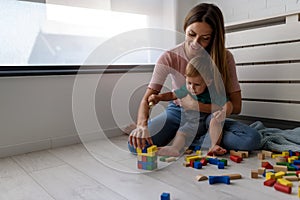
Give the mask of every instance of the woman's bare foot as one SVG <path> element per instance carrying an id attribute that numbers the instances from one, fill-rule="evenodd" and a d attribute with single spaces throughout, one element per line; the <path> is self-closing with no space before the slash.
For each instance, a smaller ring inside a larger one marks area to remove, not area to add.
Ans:
<path id="1" fill-rule="evenodd" d="M 175 147 L 171 146 L 164 146 L 166 147 L 162 147 L 158 149 L 158 155 L 161 156 L 172 156 L 176 157 L 180 156 L 180 154 L 179 149 L 178 151 Z"/>
<path id="2" fill-rule="evenodd" d="M 122 129 L 122 130 L 125 134 L 130 135 L 131 132 L 135 129 L 136 129 L 136 124 L 132 123 L 134 124 L 131 124 Z"/>
<path id="3" fill-rule="evenodd" d="M 216 145 L 210 149 L 209 152 L 213 153 L 215 155 L 219 155 L 217 156 L 223 155 L 227 153 L 227 150 L 218 145 Z"/>

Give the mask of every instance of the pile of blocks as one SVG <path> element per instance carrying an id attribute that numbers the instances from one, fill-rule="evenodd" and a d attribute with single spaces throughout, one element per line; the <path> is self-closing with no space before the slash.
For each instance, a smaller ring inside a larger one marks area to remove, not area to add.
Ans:
<path id="1" fill-rule="evenodd" d="M 208 163 L 214 165 L 218 166 L 218 169 L 224 169 L 227 164 L 227 160 L 225 159 L 219 159 L 215 157 L 207 155 L 205 156 L 201 156 L 201 151 L 199 150 L 197 150 L 195 155 L 189 155 L 185 156 L 185 163 L 182 164 L 186 167 L 191 167 L 197 169 L 201 169 L 202 167 L 207 165 Z"/>
<path id="2" fill-rule="evenodd" d="M 292 193 L 293 181 L 300 181 L 300 152 L 286 151 L 279 154 L 275 154 L 272 152 L 263 150 L 262 152 L 258 154 L 258 158 L 262 160 L 261 163 L 261 167 L 256 170 L 251 170 L 251 178 L 258 178 L 260 175 L 265 177 L 264 186 L 274 187 L 275 190 L 290 194 Z M 266 160 L 263 160 L 267 157 L 270 157 L 276 160 L 276 164 L 272 165 L 271 163 Z M 298 195 L 300 198 L 300 185 L 298 182 Z"/>
<path id="3" fill-rule="evenodd" d="M 137 163 L 138 169 L 149 170 L 153 170 L 157 169 L 157 152 L 158 150 L 156 145 L 149 145 L 142 149 L 138 148 L 136 149 L 138 162 Z"/>

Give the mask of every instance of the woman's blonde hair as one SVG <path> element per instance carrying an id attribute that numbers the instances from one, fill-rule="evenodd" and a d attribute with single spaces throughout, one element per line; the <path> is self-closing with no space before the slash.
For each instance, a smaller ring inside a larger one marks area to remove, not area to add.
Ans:
<path id="1" fill-rule="evenodd" d="M 211 40 L 209 45 L 205 49 L 210 55 L 212 59 L 217 67 L 219 71 L 214 70 L 214 79 L 217 91 L 221 90 L 219 81 L 220 81 L 217 77 L 219 72 L 221 74 L 226 91 L 228 91 L 230 84 L 231 86 L 230 79 L 228 70 L 227 55 L 225 45 L 225 32 L 223 15 L 220 9 L 216 5 L 212 4 L 205 3 L 201 3 L 196 6 L 190 10 L 186 17 L 184 21 L 184 32 L 188 26 L 196 22 L 204 22 L 210 25 L 213 31 Z"/>

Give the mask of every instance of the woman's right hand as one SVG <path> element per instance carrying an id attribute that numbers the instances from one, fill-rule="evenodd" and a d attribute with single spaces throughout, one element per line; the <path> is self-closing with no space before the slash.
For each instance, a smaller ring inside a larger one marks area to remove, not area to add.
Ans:
<path id="1" fill-rule="evenodd" d="M 134 148 L 138 148 L 137 147 L 142 149 L 146 147 L 148 145 L 153 145 L 153 143 L 149 133 L 148 128 L 147 126 L 137 126 L 136 129 L 135 129 L 130 133 L 129 140 L 130 145 L 134 146 Z"/>
<path id="2" fill-rule="evenodd" d="M 149 105 L 152 101 L 152 103 L 157 104 L 160 100 L 158 95 L 156 94 L 151 94 L 148 98 Z"/>

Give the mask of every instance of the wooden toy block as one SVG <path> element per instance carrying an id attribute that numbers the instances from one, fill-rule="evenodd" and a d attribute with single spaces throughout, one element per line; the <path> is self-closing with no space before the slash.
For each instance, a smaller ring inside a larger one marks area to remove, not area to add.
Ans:
<path id="1" fill-rule="evenodd" d="M 265 155 L 262 153 L 258 153 L 257 156 L 259 160 L 264 160 L 265 159 Z"/>
<path id="2" fill-rule="evenodd" d="M 282 156 L 289 156 L 290 153 L 287 151 L 283 151 L 282 154 Z"/>
<path id="3" fill-rule="evenodd" d="M 281 172 L 279 171 L 287 172 L 287 166 L 279 165 L 274 165 L 273 168 L 275 172 Z"/>
<path id="4" fill-rule="evenodd" d="M 241 179 L 242 177 L 242 175 L 240 174 L 224 174 L 220 176 L 229 176 L 230 177 L 230 181 L 231 180 Z"/>
<path id="5" fill-rule="evenodd" d="M 186 156 L 185 160 L 188 162 L 193 161 L 199 160 L 202 158 L 200 156 L 196 155 L 192 156 Z"/>
<path id="6" fill-rule="evenodd" d="M 283 176 L 282 178 L 287 180 L 290 181 L 298 181 L 299 179 L 299 177 L 295 176 Z"/>
<path id="7" fill-rule="evenodd" d="M 159 160 L 162 162 L 166 162 L 166 159 L 170 157 L 168 156 L 162 156 L 162 158 L 161 156 Z"/>
<path id="8" fill-rule="evenodd" d="M 300 187 L 298 187 L 298 196 L 300 199 Z"/>
<path id="9" fill-rule="evenodd" d="M 206 158 L 202 158 L 200 161 L 202 164 L 202 166 L 206 166 L 208 162 Z"/>
<path id="10" fill-rule="evenodd" d="M 275 159 L 277 157 L 282 157 L 282 154 L 272 154 L 272 158 Z"/>
<path id="11" fill-rule="evenodd" d="M 287 160 L 285 157 L 279 156 L 275 158 L 276 162 L 286 162 Z"/>
<path id="12" fill-rule="evenodd" d="M 231 160 L 237 163 L 240 163 L 242 161 L 242 157 L 237 156 L 233 155 L 231 155 L 230 158 Z"/>
<path id="13" fill-rule="evenodd" d="M 225 168 L 224 163 L 225 162 L 218 162 L 218 169 L 224 169 Z"/>
<path id="14" fill-rule="evenodd" d="M 193 152 L 193 150 L 192 149 L 188 149 L 184 151 L 186 152 L 183 154 L 192 154 Z"/>
<path id="15" fill-rule="evenodd" d="M 272 172 L 266 172 L 265 177 L 266 180 L 271 179 L 275 179 L 275 174 Z"/>
<path id="16" fill-rule="evenodd" d="M 300 165 L 300 160 L 294 160 L 293 164 L 296 165 Z"/>
<path id="17" fill-rule="evenodd" d="M 183 166 L 188 167 L 190 166 L 190 163 L 189 162 L 185 162 L 184 161 Z"/>
<path id="18" fill-rule="evenodd" d="M 273 166 L 267 161 L 262 161 L 262 163 L 261 167 L 263 167 L 267 169 L 273 169 Z"/>
<path id="19" fill-rule="evenodd" d="M 211 155 L 213 156 L 207 155 L 206 158 L 209 159 L 209 158 L 216 159 L 218 157 Z"/>
<path id="20" fill-rule="evenodd" d="M 288 171 L 287 170 L 286 175 L 293 175 L 298 176 L 296 171 Z"/>
<path id="21" fill-rule="evenodd" d="M 198 156 L 202 155 L 202 154 L 201 150 L 197 150 L 196 153 L 196 155 L 200 155 Z"/>
<path id="22" fill-rule="evenodd" d="M 147 148 L 147 153 L 151 153 L 159 151 L 158 150 L 158 149 L 156 145 L 153 145 Z"/>
<path id="23" fill-rule="evenodd" d="M 168 159 L 167 157 L 165 161 L 169 163 L 170 162 L 176 161 L 176 157 L 169 157 Z"/>
<path id="24" fill-rule="evenodd" d="M 269 179 L 264 181 L 264 185 L 267 186 L 272 187 L 276 182 L 276 180 L 274 179 Z"/>
<path id="25" fill-rule="evenodd" d="M 258 171 L 256 170 L 251 170 L 251 178 L 258 178 Z"/>
<path id="26" fill-rule="evenodd" d="M 248 158 L 249 156 L 249 152 L 247 151 L 242 151 L 240 150 L 236 152 L 241 153 L 241 157 L 244 158 Z"/>
<path id="27" fill-rule="evenodd" d="M 300 167 L 296 165 L 292 164 L 289 166 L 292 167 L 297 171 L 299 171 L 300 169 Z"/>
<path id="28" fill-rule="evenodd" d="M 278 171 L 280 172 L 275 173 L 275 179 L 279 179 L 283 177 L 285 174 L 286 173 L 282 171 Z"/>
<path id="29" fill-rule="evenodd" d="M 208 177 L 204 175 L 200 174 L 196 176 L 196 180 L 199 181 L 203 181 L 208 179 Z"/>
<path id="30" fill-rule="evenodd" d="M 201 169 L 202 167 L 202 163 L 199 161 L 195 161 L 193 165 L 193 168 L 197 169 Z"/>
<path id="31" fill-rule="evenodd" d="M 227 160 L 225 159 L 220 159 L 219 162 L 223 162 L 225 167 L 226 165 L 227 167 Z"/>
<path id="32" fill-rule="evenodd" d="M 230 155 L 236 156 L 244 158 L 246 157 L 245 153 L 240 151 L 230 150 Z"/>
<path id="33" fill-rule="evenodd" d="M 208 161 L 208 163 L 215 165 L 218 165 L 219 161 L 219 159 L 215 158 L 209 158 Z"/>
<path id="34" fill-rule="evenodd" d="M 170 193 L 167 193 L 165 192 L 161 194 L 161 200 L 170 200 Z"/>
<path id="35" fill-rule="evenodd" d="M 136 151 L 138 154 L 141 153 L 142 153 L 142 149 L 138 147 L 137 146 Z"/>
<path id="36" fill-rule="evenodd" d="M 261 152 L 266 156 L 264 157 L 268 157 L 271 158 L 273 153 L 272 151 L 263 150 Z"/>
<path id="37" fill-rule="evenodd" d="M 194 151 L 201 150 L 201 146 L 195 146 Z"/>
<path id="38" fill-rule="evenodd" d="M 287 158 L 288 162 L 289 163 L 293 163 L 295 161 L 293 160 L 298 160 L 298 156 L 297 158 L 293 157 L 289 157 Z"/>
<path id="39" fill-rule="evenodd" d="M 287 162 L 276 162 L 276 166 L 277 165 L 289 166 L 291 164 Z"/>
<path id="40" fill-rule="evenodd" d="M 194 165 L 194 161 L 192 161 L 194 160 L 190 161 L 190 166 L 193 167 Z"/>
<path id="41" fill-rule="evenodd" d="M 209 184 L 221 183 L 230 184 L 230 177 L 228 176 L 209 176 Z"/>
<path id="42" fill-rule="evenodd" d="M 286 193 L 291 194 L 292 190 L 292 188 L 288 186 L 282 185 L 279 183 L 277 182 L 274 184 L 274 188 L 278 191 L 280 191 Z"/>
<path id="43" fill-rule="evenodd" d="M 277 182 L 281 184 L 282 185 L 288 186 L 291 187 L 293 186 L 293 183 L 285 179 L 281 178 L 280 178 L 276 180 L 278 181 Z"/>
<path id="44" fill-rule="evenodd" d="M 264 167 L 259 167 L 261 168 L 257 168 L 259 169 L 257 170 L 259 175 L 261 175 L 265 174 L 266 170 Z"/>

